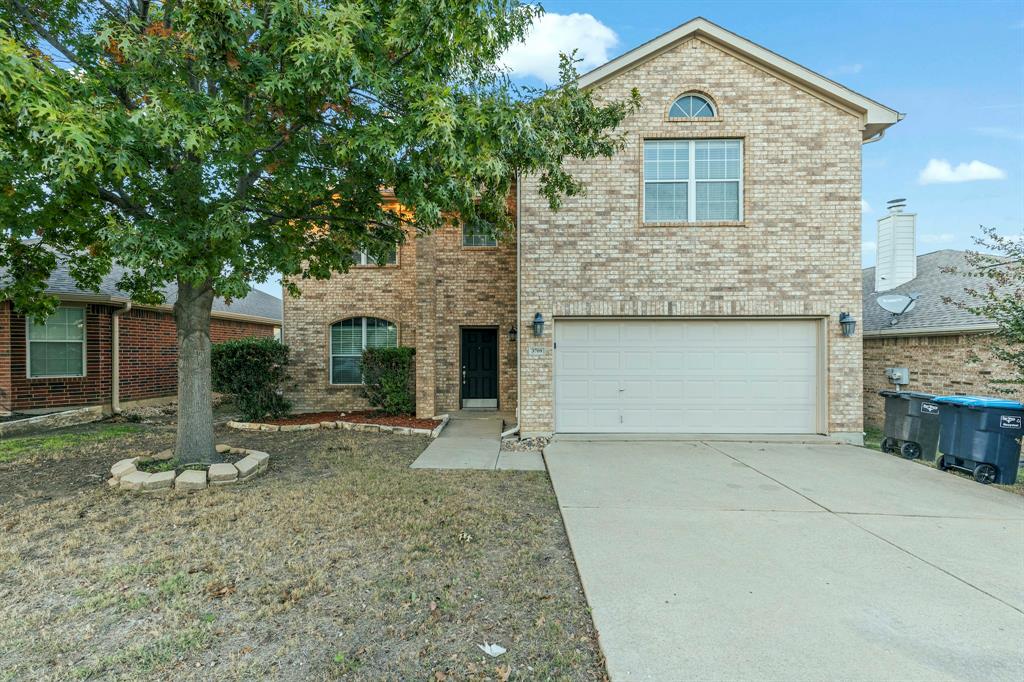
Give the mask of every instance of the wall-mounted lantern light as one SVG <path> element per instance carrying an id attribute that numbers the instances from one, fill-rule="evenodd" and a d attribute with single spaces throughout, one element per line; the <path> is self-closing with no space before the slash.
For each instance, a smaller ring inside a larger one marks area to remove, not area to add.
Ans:
<path id="1" fill-rule="evenodd" d="M 507 332 L 509 341 L 513 343 L 516 341 L 518 333 L 517 329 L 514 324 Z"/>
<path id="2" fill-rule="evenodd" d="M 532 322 L 533 332 L 534 336 L 539 337 L 543 335 L 543 330 L 545 321 L 541 313 L 537 312 L 534 317 Z"/>
<path id="3" fill-rule="evenodd" d="M 842 312 L 839 317 L 839 321 L 842 331 L 842 335 L 845 337 L 850 337 L 854 335 L 856 327 L 856 321 L 848 312 Z"/>

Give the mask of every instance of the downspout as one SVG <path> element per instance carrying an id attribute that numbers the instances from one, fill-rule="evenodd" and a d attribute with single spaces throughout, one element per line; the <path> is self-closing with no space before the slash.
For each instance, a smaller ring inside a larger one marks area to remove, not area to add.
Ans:
<path id="1" fill-rule="evenodd" d="M 132 309 L 132 301 L 128 300 L 122 308 L 114 311 L 112 315 L 112 356 L 111 360 L 112 368 L 112 373 L 111 412 L 116 415 L 121 413 L 119 384 L 120 374 L 119 370 L 120 366 L 119 321 L 121 316 Z"/>
<path id="2" fill-rule="evenodd" d="M 522 319 L 521 314 L 521 251 L 520 247 L 521 233 L 521 198 L 522 176 L 517 174 L 516 183 L 516 210 L 515 214 L 516 246 L 516 317 L 515 324 L 518 331 Z M 520 330 L 516 337 L 517 375 L 517 401 L 516 414 L 517 430 L 520 422 L 522 395 L 521 366 L 521 340 L 524 330 Z"/>

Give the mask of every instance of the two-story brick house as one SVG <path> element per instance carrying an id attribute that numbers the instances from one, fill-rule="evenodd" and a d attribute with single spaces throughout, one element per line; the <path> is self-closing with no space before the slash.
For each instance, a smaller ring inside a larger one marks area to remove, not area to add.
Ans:
<path id="1" fill-rule="evenodd" d="M 638 87 L 644 103 L 625 123 L 626 146 L 612 158 L 569 162 L 569 169 L 587 185 L 587 195 L 570 199 L 555 213 L 538 193 L 536 178 L 520 178 L 515 205 L 517 233 L 507 244 L 451 228 L 403 244 L 392 264 L 356 267 L 325 282 L 303 283 L 303 297 L 285 301 L 283 334 L 293 350 L 294 402 L 304 410 L 345 409 L 361 405 L 357 356 L 366 345 L 395 343 L 417 347 L 417 410 L 421 417 L 470 406 L 517 410 L 522 433 L 577 432 L 758 433 L 829 433 L 859 440 L 862 432 L 862 363 L 860 333 L 845 337 L 839 315 L 861 316 L 860 267 L 861 144 L 875 140 L 902 115 L 703 19 L 695 19 L 585 74 L 579 82 L 602 99 L 621 99 Z"/>

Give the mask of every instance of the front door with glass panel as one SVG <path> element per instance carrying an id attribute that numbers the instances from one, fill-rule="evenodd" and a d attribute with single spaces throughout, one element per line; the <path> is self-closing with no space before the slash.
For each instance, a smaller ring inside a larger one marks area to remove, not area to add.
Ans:
<path id="1" fill-rule="evenodd" d="M 461 407 L 497 407 L 498 387 L 498 353 L 497 328 L 467 328 L 462 330 L 461 347 Z"/>

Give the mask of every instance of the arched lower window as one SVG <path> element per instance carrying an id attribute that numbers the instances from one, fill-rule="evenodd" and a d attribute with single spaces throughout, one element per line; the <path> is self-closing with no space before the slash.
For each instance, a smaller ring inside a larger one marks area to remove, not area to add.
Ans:
<path id="1" fill-rule="evenodd" d="M 716 114 L 714 107 L 710 100 L 701 95 L 692 93 L 681 96 L 675 101 L 670 109 L 669 118 L 695 118 L 714 117 Z"/>
<path id="2" fill-rule="evenodd" d="M 330 331 L 330 380 L 332 384 L 359 384 L 363 382 L 361 363 L 362 352 L 367 348 L 386 347 L 394 347 L 398 345 L 397 329 L 396 325 L 386 320 L 372 317 L 358 317 L 343 320 L 332 325 Z"/>

